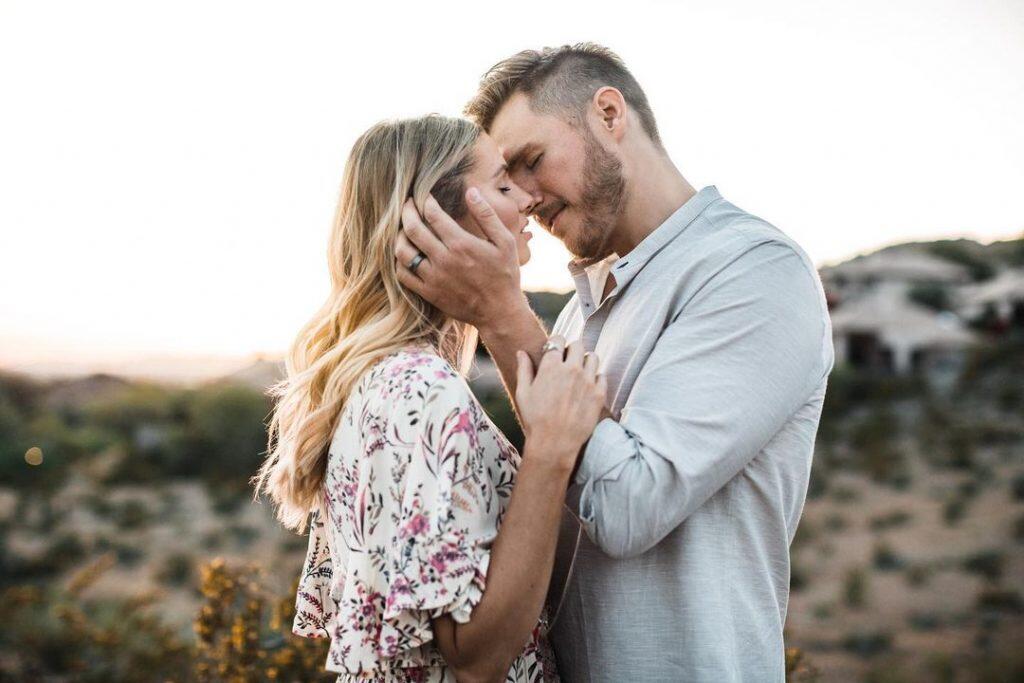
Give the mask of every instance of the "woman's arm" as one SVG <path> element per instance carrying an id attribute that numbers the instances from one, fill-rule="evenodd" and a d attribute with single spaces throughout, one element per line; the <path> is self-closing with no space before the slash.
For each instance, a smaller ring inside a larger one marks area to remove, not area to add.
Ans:
<path id="1" fill-rule="evenodd" d="M 506 515 L 492 548 L 485 592 L 467 624 L 459 624 L 447 615 L 433 621 L 436 644 L 459 681 L 503 681 L 512 662 L 522 651 L 539 618 L 551 575 L 563 500 L 580 449 L 596 425 L 604 406 L 606 388 L 604 379 L 597 376 L 597 357 L 585 356 L 577 344 L 563 360 L 561 348 L 545 353 L 535 378 L 526 353 L 518 353 L 517 400 L 527 436 L 521 465 Z M 561 346 L 565 342 L 553 338 Z"/>
<path id="2" fill-rule="evenodd" d="M 503 681 L 515 657 L 521 653 L 540 615 L 551 574 L 563 501 L 571 470 L 569 454 L 546 451 L 528 439 L 512 497 L 499 533 L 493 545 L 484 594 L 467 624 L 458 624 L 448 614 L 433 621 L 436 642 L 447 663 L 454 671 L 458 681 Z"/>

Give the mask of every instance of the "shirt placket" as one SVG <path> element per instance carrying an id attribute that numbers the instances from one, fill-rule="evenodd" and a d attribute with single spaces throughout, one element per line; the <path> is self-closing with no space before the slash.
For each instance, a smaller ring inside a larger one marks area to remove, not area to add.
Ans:
<path id="1" fill-rule="evenodd" d="M 582 305 L 581 309 L 584 322 L 580 339 L 583 344 L 585 351 L 594 352 L 604 326 L 606 322 L 614 300 L 621 289 L 621 285 L 617 283 L 608 296 L 603 299 L 600 305 L 595 305 L 588 277 L 584 274 L 577 281 L 577 290 L 580 294 Z M 616 269 L 614 268 L 609 272 L 608 277 L 612 276 Z"/>

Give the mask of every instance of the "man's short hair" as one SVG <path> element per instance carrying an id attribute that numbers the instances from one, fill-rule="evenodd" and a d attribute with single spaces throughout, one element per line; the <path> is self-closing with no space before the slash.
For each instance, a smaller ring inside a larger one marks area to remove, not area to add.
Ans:
<path id="1" fill-rule="evenodd" d="M 587 42 L 577 44 L 538 50 L 524 50 L 498 63 L 489 69 L 482 78 L 476 96 L 465 106 L 464 113 L 485 130 L 489 130 L 498 112 L 513 94 L 521 92 L 528 96 L 531 108 L 535 111 L 548 114 L 581 112 L 599 88 L 609 86 L 619 89 L 630 108 L 636 112 L 646 133 L 660 147 L 661 142 L 654 116 L 643 90 L 618 56 L 606 47 Z"/>

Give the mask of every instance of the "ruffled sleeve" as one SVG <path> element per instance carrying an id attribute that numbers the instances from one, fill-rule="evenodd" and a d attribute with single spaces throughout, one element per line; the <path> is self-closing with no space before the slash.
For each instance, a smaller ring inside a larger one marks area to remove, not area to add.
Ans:
<path id="1" fill-rule="evenodd" d="M 294 631 L 300 635 L 331 638 L 327 669 L 362 677 L 402 680 L 445 665 L 433 642 L 432 620 L 447 613 L 460 624 L 468 621 L 483 595 L 493 543 L 503 509 L 512 490 L 517 455 L 497 433 L 463 379 L 439 356 L 422 353 L 400 353 L 381 363 L 364 381 L 348 403 L 331 446 L 324 487 L 326 530 L 321 519 L 314 519 L 298 598 Z"/>
<path id="2" fill-rule="evenodd" d="M 334 567 L 327 540 L 327 531 L 319 511 L 313 511 L 311 515 L 307 553 L 299 579 L 292 630 L 294 634 L 309 638 L 331 638 L 333 623 L 337 617 L 338 607 L 337 602 L 332 596 L 332 584 L 334 573 Z"/>
<path id="3" fill-rule="evenodd" d="M 391 512 L 394 524 L 385 545 L 370 556 L 380 569 L 384 607 L 378 650 L 380 657 L 389 658 L 432 640 L 431 619 L 448 613 L 458 623 L 467 622 L 482 597 L 490 558 L 490 547 L 497 533 L 497 495 L 487 471 L 486 454 L 480 443 L 480 432 L 487 429 L 487 421 L 463 380 L 449 370 L 438 370 L 422 394 L 422 405 L 406 413 L 395 429 L 411 443 L 406 464 L 395 473 L 399 483 Z"/>

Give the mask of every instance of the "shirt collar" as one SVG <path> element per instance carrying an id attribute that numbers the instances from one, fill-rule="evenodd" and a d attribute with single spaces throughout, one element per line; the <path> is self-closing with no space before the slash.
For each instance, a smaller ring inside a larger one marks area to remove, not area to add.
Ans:
<path id="1" fill-rule="evenodd" d="M 712 203 L 722 198 L 716 187 L 712 185 L 703 188 L 672 213 L 665 221 L 639 243 L 623 258 L 613 254 L 606 258 L 597 261 L 591 260 L 574 259 L 568 265 L 569 273 L 576 279 L 585 273 L 593 275 L 599 270 L 610 269 L 615 278 L 616 286 L 614 291 L 621 289 L 640 271 L 653 256 L 680 234 Z"/>

